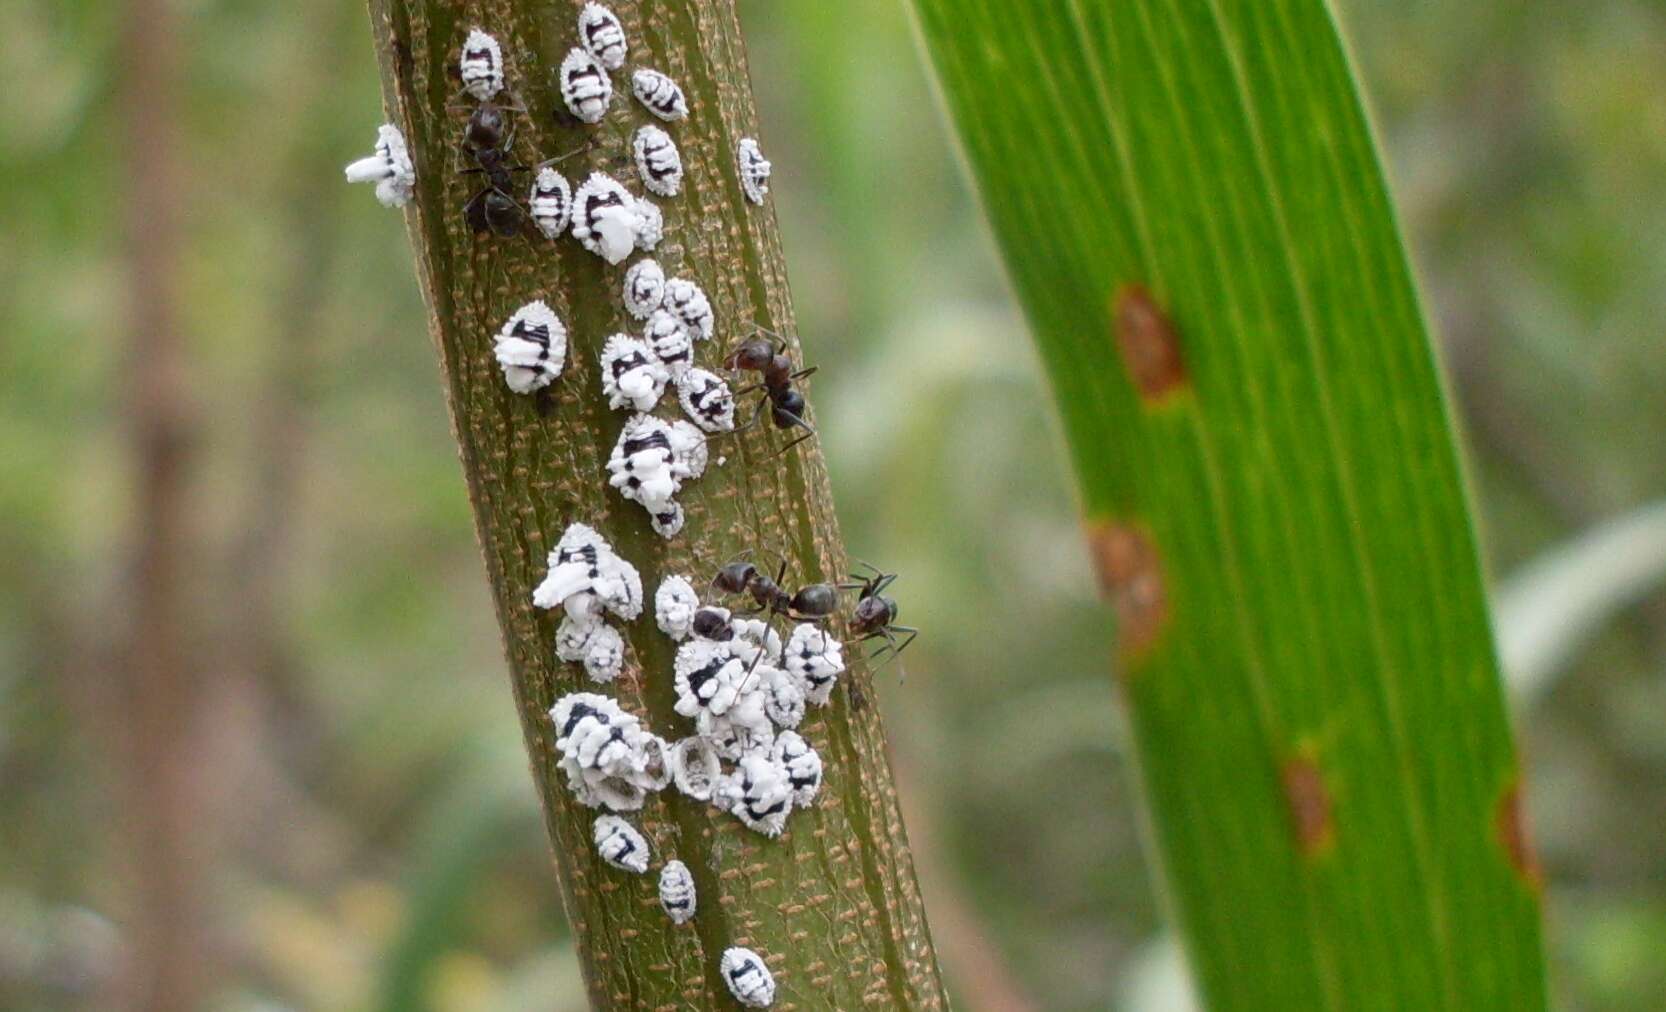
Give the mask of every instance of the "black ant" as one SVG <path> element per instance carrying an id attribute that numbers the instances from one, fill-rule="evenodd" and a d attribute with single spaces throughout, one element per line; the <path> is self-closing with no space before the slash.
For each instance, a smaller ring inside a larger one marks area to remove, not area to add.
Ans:
<path id="1" fill-rule="evenodd" d="M 888 643 L 870 655 L 870 660 L 888 652 L 893 660 L 919 635 L 916 628 L 895 624 L 900 610 L 895 600 L 883 593 L 897 578 L 897 574 L 888 574 L 865 562 L 858 562 L 858 566 L 868 571 L 868 575 L 861 576 L 853 574 L 850 581 L 838 585 L 843 590 L 859 590 L 860 594 L 848 627 L 861 643 L 880 637 Z M 896 637 L 900 634 L 906 637 L 899 643 Z"/>
<path id="2" fill-rule="evenodd" d="M 743 342 L 724 360 L 727 369 L 754 371 L 760 374 L 761 382 L 735 392 L 736 398 L 761 389 L 765 394 L 752 418 L 736 431 L 745 431 L 758 423 L 767 403 L 774 426 L 782 430 L 800 426 L 806 432 L 789 443 L 778 452 L 785 453 L 800 442 L 815 435 L 815 431 L 805 420 L 806 400 L 793 385 L 794 381 L 805 378 L 818 370 L 814 366 L 794 371 L 791 360 L 785 352 L 786 341 L 772 332 L 758 328 L 761 333 L 769 334 L 773 341 L 757 336 Z"/>
<path id="3" fill-rule="evenodd" d="M 510 173 L 529 171 L 527 166 L 509 164 L 514 131 L 507 123 L 503 108 L 489 101 L 476 106 L 465 129 L 462 146 L 478 167 L 462 170 L 462 174 L 485 174 L 488 183 L 470 198 L 463 208 L 464 218 L 476 233 L 492 232 L 500 236 L 510 237 L 523 233 L 527 220 L 527 212 L 509 192 L 513 186 Z"/>
<path id="4" fill-rule="evenodd" d="M 722 567 L 712 581 L 714 586 L 729 594 L 749 594 L 757 604 L 758 608 L 736 614 L 746 615 L 765 614 L 765 623 L 772 623 L 775 616 L 780 615 L 794 621 L 820 622 L 837 611 L 839 600 L 838 588 L 829 583 L 808 584 L 794 593 L 788 593 L 781 585 L 787 566 L 784 557 L 773 580 L 749 561 L 734 561 Z M 751 666 L 755 669 L 764 652 L 760 649 Z"/>

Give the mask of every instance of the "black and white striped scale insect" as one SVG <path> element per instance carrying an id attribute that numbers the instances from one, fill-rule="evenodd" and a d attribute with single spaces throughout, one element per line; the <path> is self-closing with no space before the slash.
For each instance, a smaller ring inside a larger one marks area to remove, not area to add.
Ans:
<path id="1" fill-rule="evenodd" d="M 660 309 L 665 299 L 666 275 L 656 259 L 647 258 L 638 261 L 628 269 L 624 278 L 622 295 L 625 308 L 637 320 L 648 320 L 655 311 Z"/>
<path id="2" fill-rule="evenodd" d="M 494 37 L 477 27 L 469 32 L 462 47 L 458 68 L 460 81 L 465 92 L 481 102 L 489 101 L 503 89 L 505 80 L 503 59 L 501 46 Z"/>
<path id="3" fill-rule="evenodd" d="M 770 1006 L 775 998 L 776 985 L 773 976 L 761 957 L 755 951 L 742 947 L 732 947 L 725 950 L 720 959 L 720 973 L 731 993 L 739 1003 L 747 1007 L 762 1008 Z"/>
<path id="4" fill-rule="evenodd" d="M 726 381 L 710 371 L 692 366 L 676 378 L 676 385 L 679 402 L 688 418 L 703 430 L 714 433 L 730 431 L 735 428 L 735 397 Z"/>
<path id="5" fill-rule="evenodd" d="M 709 298 L 696 282 L 680 277 L 666 281 L 663 305 L 685 324 L 697 340 L 709 340 L 715 331 L 715 318 Z"/>
<path id="6" fill-rule="evenodd" d="M 691 872 L 685 863 L 679 860 L 671 860 L 666 863 L 661 872 L 659 880 L 659 896 L 662 908 L 674 924 L 680 925 L 692 920 L 696 913 L 697 901 L 696 887 Z"/>
<path id="7" fill-rule="evenodd" d="M 642 224 L 641 213 L 636 200 L 624 186 L 604 172 L 594 172 L 579 188 L 574 198 L 572 232 L 585 248 L 614 264 L 622 262 L 636 246 Z"/>
<path id="8" fill-rule="evenodd" d="M 618 70 L 623 66 L 627 56 L 628 46 L 624 29 L 618 18 L 611 10 L 599 3 L 589 2 L 580 10 L 577 23 L 579 40 L 584 49 L 608 70 Z"/>
<path id="9" fill-rule="evenodd" d="M 615 334 L 607 339 L 599 359 L 602 387 L 611 409 L 629 408 L 637 412 L 651 411 L 663 394 L 670 375 L 668 369 L 658 361 L 649 343 L 626 334 Z"/>
<path id="10" fill-rule="evenodd" d="M 517 393 L 528 394 L 548 386 L 563 371 L 566 352 L 566 329 L 554 311 L 543 300 L 534 300 L 519 308 L 503 326 L 495 341 L 495 355 L 510 389 Z"/>
<path id="11" fill-rule="evenodd" d="M 583 48 L 576 47 L 569 51 L 558 69 L 558 89 L 568 110 L 582 122 L 593 125 L 602 122 L 612 98 L 612 83 L 606 69 L 598 59 Z"/>
<path id="12" fill-rule="evenodd" d="M 650 124 L 640 128 L 633 137 L 633 149 L 636 167 L 645 187 L 651 192 L 664 197 L 676 196 L 680 191 L 684 174 L 682 159 L 673 139 L 664 129 Z"/>
<path id="13" fill-rule="evenodd" d="M 680 86 L 670 77 L 656 70 L 643 68 L 635 71 L 632 77 L 632 90 L 634 95 L 643 106 L 660 119 L 670 121 L 685 119 L 689 112 L 686 99 Z"/>
<path id="14" fill-rule="evenodd" d="M 534 179 L 529 200 L 529 212 L 534 224 L 545 237 L 553 240 L 558 238 L 570 226 L 573 204 L 573 193 L 571 185 L 565 176 L 548 163 L 539 167 Z"/>
<path id="15" fill-rule="evenodd" d="M 667 310 L 659 309 L 651 314 L 645 326 L 643 338 L 654 358 L 665 368 L 671 379 L 677 380 L 691 367 L 693 360 L 693 342 L 687 327 Z"/>
<path id="16" fill-rule="evenodd" d="M 648 842 L 636 828 L 619 816 L 608 814 L 597 817 L 593 829 L 593 839 L 599 855 L 608 865 L 635 874 L 645 874 L 651 853 Z"/>
<path id="17" fill-rule="evenodd" d="M 737 146 L 737 167 L 743 193 L 747 200 L 755 204 L 762 204 L 769 193 L 769 181 L 772 170 L 771 163 L 763 157 L 758 141 L 749 137 L 740 139 Z"/>

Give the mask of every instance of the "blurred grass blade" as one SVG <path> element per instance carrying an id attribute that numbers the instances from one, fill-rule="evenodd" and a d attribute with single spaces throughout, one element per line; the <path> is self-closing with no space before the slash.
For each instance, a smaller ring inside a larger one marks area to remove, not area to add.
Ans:
<path id="1" fill-rule="evenodd" d="M 1542 1009 L 1538 875 L 1519 823 L 1518 780 L 1466 505 L 1432 354 L 1367 125 L 1334 24 L 1323 0 L 1071 0 L 1045 8 L 993 0 L 914 0 L 920 28 L 1010 274 L 1025 306 L 1056 392 L 1102 577 L 1118 616 L 1124 687 L 1166 882 L 1204 998 L 1212 1009 Z"/>

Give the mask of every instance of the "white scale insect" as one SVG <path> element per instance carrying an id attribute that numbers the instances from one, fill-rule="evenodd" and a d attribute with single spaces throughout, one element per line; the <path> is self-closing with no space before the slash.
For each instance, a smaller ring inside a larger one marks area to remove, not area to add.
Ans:
<path id="1" fill-rule="evenodd" d="M 377 199 L 384 207 L 397 208 L 407 205 L 413 193 L 415 178 L 414 169 L 405 140 L 398 128 L 390 124 L 385 124 L 379 128 L 374 154 L 350 163 L 345 170 L 346 180 L 351 183 L 374 182 Z"/>
<path id="2" fill-rule="evenodd" d="M 798 734 L 792 731 L 782 731 L 777 737 L 773 753 L 773 759 L 785 769 L 793 792 L 793 804 L 797 807 L 806 807 L 814 800 L 821 786 L 823 769 L 822 760 L 814 748 Z"/>
<path id="3" fill-rule="evenodd" d="M 637 244 L 644 220 L 636 198 L 618 181 L 602 172 L 594 172 L 579 188 L 575 196 L 573 212 L 572 233 L 586 249 L 613 264 L 623 262 Z"/>
<path id="4" fill-rule="evenodd" d="M 529 212 L 536 226 L 545 237 L 553 240 L 558 238 L 570 226 L 573 204 L 573 191 L 570 183 L 560 172 L 549 166 L 543 166 L 538 170 L 533 183 L 529 201 Z"/>
<path id="5" fill-rule="evenodd" d="M 699 285 L 688 279 L 679 277 L 668 280 L 665 285 L 663 306 L 677 316 L 698 340 L 709 340 L 713 335 L 715 328 L 715 318 L 709 299 Z"/>
<path id="6" fill-rule="evenodd" d="M 494 352 L 509 388 L 516 393 L 528 394 L 548 386 L 563 371 L 566 352 L 566 328 L 547 304 L 536 299 L 517 310 L 503 326 L 496 339 Z"/>
<path id="7" fill-rule="evenodd" d="M 663 120 L 672 121 L 684 119 L 688 114 L 688 107 L 683 91 L 675 81 L 663 73 L 649 69 L 637 69 L 632 76 L 632 90 L 635 97 L 652 113 Z"/>
<path id="8" fill-rule="evenodd" d="M 651 192 L 666 197 L 676 196 L 680 191 L 684 174 L 682 158 L 671 136 L 659 126 L 645 125 L 636 132 L 632 141 L 636 167 L 645 187 Z"/>
<path id="9" fill-rule="evenodd" d="M 605 862 L 614 867 L 635 874 L 642 874 L 646 872 L 650 854 L 649 845 L 641 833 L 622 818 L 615 815 L 602 815 L 595 820 L 593 832 L 594 843 L 599 854 Z"/>
<path id="10" fill-rule="evenodd" d="M 743 138 L 737 144 L 737 159 L 740 182 L 745 197 L 754 204 L 762 204 L 769 193 L 769 181 L 772 169 L 771 163 L 764 158 L 757 140 L 753 138 Z"/>
<path id="11" fill-rule="evenodd" d="M 505 78 L 501 46 L 493 36 L 475 27 L 470 31 L 463 45 L 459 63 L 460 79 L 464 90 L 478 101 L 484 102 L 490 100 L 502 90 Z"/>
<path id="12" fill-rule="evenodd" d="M 662 306 L 665 297 L 666 275 L 656 260 L 649 258 L 640 260 L 627 269 L 623 284 L 623 299 L 626 310 L 637 320 L 646 320 Z"/>
<path id="13" fill-rule="evenodd" d="M 655 607 L 656 623 L 660 630 L 672 639 L 680 642 L 690 634 L 694 614 L 699 608 L 699 601 L 691 583 L 686 577 L 673 574 L 665 576 L 655 593 Z"/>
<path id="14" fill-rule="evenodd" d="M 643 339 L 653 355 L 672 379 L 679 379 L 691 366 L 693 359 L 693 343 L 688 328 L 670 312 L 660 309 L 652 313 L 645 327 Z"/>
<path id="15" fill-rule="evenodd" d="M 727 383 L 714 373 L 698 367 L 690 367 L 677 380 L 678 399 L 688 417 L 698 426 L 708 432 L 732 431 L 735 427 L 735 399 Z"/>
<path id="16" fill-rule="evenodd" d="M 593 125 L 602 122 L 612 98 L 612 83 L 605 67 L 589 52 L 582 48 L 572 48 L 565 57 L 558 71 L 559 90 L 569 111 L 582 122 Z"/>
<path id="17" fill-rule="evenodd" d="M 645 198 L 639 197 L 634 201 L 638 218 L 636 229 L 636 245 L 644 251 L 653 251 L 664 237 L 664 220 L 663 213 L 657 205 Z"/>
<path id="18" fill-rule="evenodd" d="M 626 37 L 622 26 L 616 15 L 606 7 L 598 3 L 591 2 L 586 4 L 579 13 L 577 22 L 579 38 L 582 46 L 608 70 L 619 70 L 624 64 L 628 49 Z"/>
<path id="19" fill-rule="evenodd" d="M 785 767 L 761 751 L 750 751 L 740 757 L 735 772 L 727 778 L 721 790 L 733 813 L 749 828 L 767 837 L 776 838 L 782 833 L 793 806 L 794 788 Z"/>
<path id="20" fill-rule="evenodd" d="M 688 922 L 695 916 L 697 904 L 696 888 L 692 875 L 686 864 L 679 860 L 671 860 L 666 863 L 661 872 L 659 880 L 659 896 L 662 907 L 674 924 L 680 925 Z"/>
<path id="21" fill-rule="evenodd" d="M 649 343 L 625 334 L 615 334 L 607 339 L 599 360 L 602 388 L 612 409 L 629 407 L 638 412 L 651 411 L 664 392 L 670 376 L 669 370 L 657 359 Z"/>
<path id="22" fill-rule="evenodd" d="M 827 704 L 837 678 L 845 669 L 842 653 L 842 644 L 823 629 L 811 623 L 801 623 L 795 627 L 783 652 L 783 664 L 788 671 L 803 680 L 807 687 L 806 694 L 808 701 L 818 706 Z"/>
<path id="23" fill-rule="evenodd" d="M 556 640 L 556 654 L 562 661 L 582 663 L 592 681 L 606 683 L 614 681 L 622 671 L 624 650 L 623 638 L 617 630 L 604 622 L 594 619 L 577 619 L 568 614 L 557 629 Z"/>
<path id="24" fill-rule="evenodd" d="M 769 1007 L 775 999 L 776 986 L 773 976 L 761 957 L 755 951 L 742 947 L 732 947 L 725 950 L 720 959 L 720 973 L 735 999 L 743 1005 L 755 1008 Z"/>

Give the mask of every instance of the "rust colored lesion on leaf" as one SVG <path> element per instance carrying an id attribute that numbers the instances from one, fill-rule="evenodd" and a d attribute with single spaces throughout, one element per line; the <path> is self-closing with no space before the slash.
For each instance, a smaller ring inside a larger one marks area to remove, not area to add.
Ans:
<path id="1" fill-rule="evenodd" d="M 1284 761 L 1280 768 L 1280 780 L 1298 849 L 1304 857 L 1312 858 L 1324 853 L 1334 843 L 1335 831 L 1333 800 L 1317 764 L 1310 756 L 1298 755 Z"/>
<path id="2" fill-rule="evenodd" d="M 1178 332 L 1172 320 L 1142 284 L 1129 284 L 1118 289 L 1113 301 L 1113 315 L 1117 344 L 1130 377 L 1143 403 L 1149 406 L 1164 402 L 1189 385 Z"/>
<path id="3" fill-rule="evenodd" d="M 1496 836 L 1514 870 L 1529 887 L 1536 891 L 1542 887 L 1542 870 L 1531 840 L 1522 801 L 1520 780 L 1516 778 L 1512 780 L 1500 798 L 1494 818 Z"/>
<path id="4" fill-rule="evenodd" d="M 1137 660 L 1147 655 L 1158 641 L 1169 620 L 1169 602 L 1159 554 L 1150 534 L 1131 524 L 1100 520 L 1088 524 L 1086 534 L 1103 594 L 1116 613 L 1118 626 L 1118 651 L 1125 660 Z"/>

